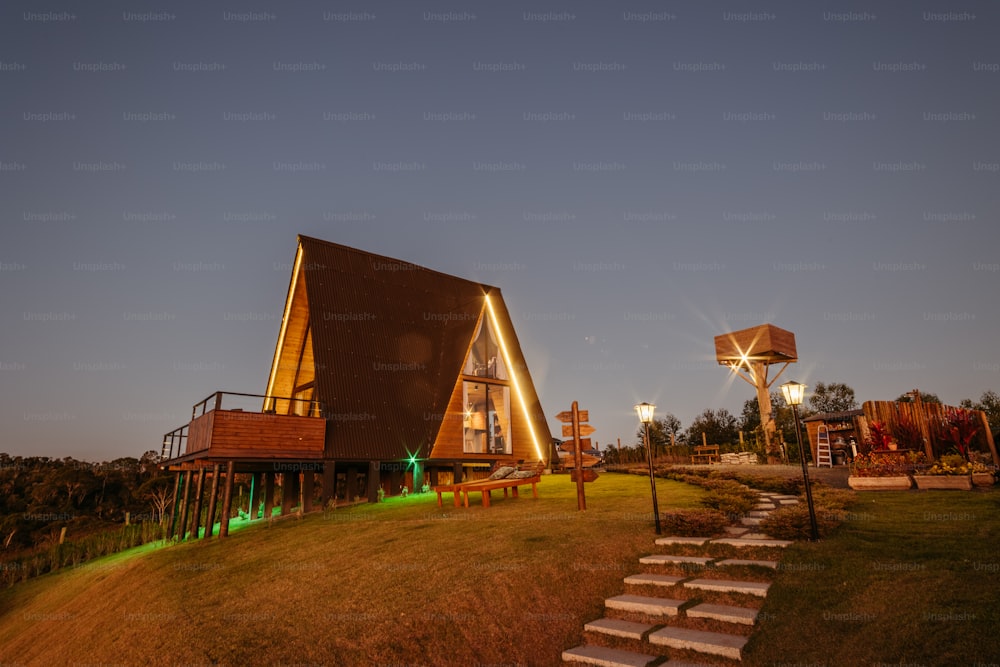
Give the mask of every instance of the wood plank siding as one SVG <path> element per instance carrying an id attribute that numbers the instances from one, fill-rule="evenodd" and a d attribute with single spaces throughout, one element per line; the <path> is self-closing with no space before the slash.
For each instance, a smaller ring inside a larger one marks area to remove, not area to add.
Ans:
<path id="1" fill-rule="evenodd" d="M 743 355 L 752 360 L 773 362 L 777 361 L 792 362 L 797 361 L 797 351 L 793 333 L 770 324 L 765 324 L 716 336 L 715 337 L 716 357 L 719 362 L 740 360 Z"/>
<path id="2" fill-rule="evenodd" d="M 195 439 L 189 437 L 187 454 L 204 451 L 206 457 L 219 458 L 321 459 L 323 455 L 326 421 L 320 418 L 221 410 L 215 410 L 192 420 L 189 432 L 197 433 Z"/>

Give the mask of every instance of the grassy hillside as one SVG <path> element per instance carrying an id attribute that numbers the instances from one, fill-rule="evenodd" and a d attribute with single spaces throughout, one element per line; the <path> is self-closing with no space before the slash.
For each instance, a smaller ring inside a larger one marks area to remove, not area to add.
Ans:
<path id="1" fill-rule="evenodd" d="M 406 665 L 554 664 L 561 650 L 578 642 L 583 623 L 600 616 L 604 597 L 620 593 L 622 577 L 634 571 L 638 556 L 653 549 L 648 478 L 606 474 L 588 486 L 588 511 L 576 511 L 575 486 L 564 476 L 547 478 L 539 486 L 540 498 L 496 499 L 490 508 L 438 508 L 431 494 L 282 520 L 235 532 L 230 538 L 161 548 L 145 547 L 43 577 L 0 593 L 0 661 L 27 665 L 100 664 L 253 664 Z M 660 508 L 695 505 L 702 490 L 659 479 Z"/>
<path id="2" fill-rule="evenodd" d="M 566 477 L 547 478 L 539 487 L 540 498 L 495 499 L 492 508 L 437 508 L 433 495 L 389 499 L 386 503 L 260 524 L 235 532 L 231 538 L 162 548 L 144 547 L 0 591 L 0 664 L 29 665 L 558 665 L 561 650 L 579 643 L 582 624 L 602 615 L 603 598 L 623 592 L 622 577 L 638 571 L 637 556 L 654 551 L 647 477 L 606 474 L 588 487 L 588 511 L 576 511 L 575 488 Z M 1000 610 L 995 601 L 1000 573 L 1000 490 L 984 492 L 861 493 L 836 534 L 818 543 L 797 543 L 787 550 L 766 601 L 760 624 L 744 654 L 747 667 L 782 664 L 863 665 L 990 665 L 1000 656 Z M 701 489 L 658 479 L 660 507 L 696 505 Z"/>

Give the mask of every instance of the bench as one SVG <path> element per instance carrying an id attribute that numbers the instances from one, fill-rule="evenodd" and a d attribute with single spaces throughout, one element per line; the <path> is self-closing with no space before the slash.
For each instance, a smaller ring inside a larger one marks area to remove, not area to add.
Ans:
<path id="1" fill-rule="evenodd" d="M 483 507 L 489 507 L 491 490 L 503 490 L 506 498 L 509 493 L 518 498 L 518 487 L 531 485 L 533 496 L 537 498 L 537 484 L 541 479 L 541 474 L 544 467 L 544 462 L 521 463 L 516 467 L 521 476 L 516 478 L 506 477 L 494 481 L 489 478 L 434 487 L 437 497 L 438 507 L 442 506 L 442 493 L 449 492 L 453 493 L 455 507 L 461 506 L 463 499 L 465 508 L 469 506 L 469 493 L 482 493 Z M 508 463 L 499 463 L 491 469 L 491 473 L 505 465 L 512 465 Z M 530 476 L 524 473 L 531 472 Z"/>
<path id="2" fill-rule="evenodd" d="M 704 463 L 718 463 L 720 460 L 719 449 L 719 445 L 697 445 L 693 447 L 693 453 L 691 456 L 691 464 Z"/>
<path id="3" fill-rule="evenodd" d="M 464 498 L 464 506 L 469 508 L 469 494 L 478 492 L 482 494 L 483 508 L 489 508 L 492 490 L 504 490 L 504 497 L 508 497 L 508 488 L 513 497 L 519 497 L 517 487 L 531 485 L 533 497 L 537 499 L 537 483 L 541 481 L 541 476 L 544 466 L 543 462 L 519 464 L 517 472 L 522 474 L 518 477 L 507 477 L 497 480 L 482 480 L 462 485 L 460 490 Z"/>

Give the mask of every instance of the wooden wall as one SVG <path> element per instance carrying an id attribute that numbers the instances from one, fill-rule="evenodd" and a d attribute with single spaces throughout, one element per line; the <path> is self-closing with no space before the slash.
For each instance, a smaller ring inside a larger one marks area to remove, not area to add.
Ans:
<path id="1" fill-rule="evenodd" d="M 266 414 L 251 412 L 216 410 L 200 417 L 192 422 L 189 431 L 196 433 L 196 438 L 189 437 L 187 454 L 207 450 L 207 456 L 216 457 L 294 459 L 319 459 L 323 457 L 326 421 L 321 418 Z"/>

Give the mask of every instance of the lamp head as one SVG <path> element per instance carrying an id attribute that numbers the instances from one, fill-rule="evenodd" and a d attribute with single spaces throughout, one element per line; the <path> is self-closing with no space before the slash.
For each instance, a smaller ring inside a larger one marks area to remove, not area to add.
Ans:
<path id="1" fill-rule="evenodd" d="M 644 424 L 648 424 L 652 422 L 655 409 L 655 405 L 644 402 L 634 406 L 640 422 Z"/>

